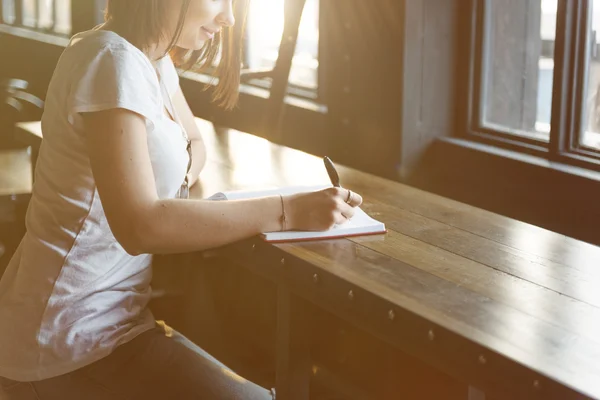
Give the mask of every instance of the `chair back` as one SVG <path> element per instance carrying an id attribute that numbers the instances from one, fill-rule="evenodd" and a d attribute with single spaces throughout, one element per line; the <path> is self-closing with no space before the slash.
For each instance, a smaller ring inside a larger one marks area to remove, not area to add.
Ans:
<path id="1" fill-rule="evenodd" d="M 16 123 L 29 120 L 40 120 L 43 109 L 45 103 L 34 95 L 26 91 L 28 87 L 28 82 L 18 79 L 5 79 L 0 82 L 0 149 L 6 149 L 22 147 L 16 139 L 14 135 L 14 128 Z"/>

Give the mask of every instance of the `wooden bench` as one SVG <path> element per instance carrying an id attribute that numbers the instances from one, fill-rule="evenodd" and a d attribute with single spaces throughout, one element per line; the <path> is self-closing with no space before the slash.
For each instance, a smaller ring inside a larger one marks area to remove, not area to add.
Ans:
<path id="1" fill-rule="evenodd" d="M 268 244 L 256 237 L 218 249 L 216 253 L 271 281 L 277 288 L 277 379 L 278 399 L 308 399 L 308 381 L 316 372 L 305 342 L 311 322 L 300 303 L 305 301 L 358 327 L 365 332 L 449 375 L 469 384 L 468 398 L 475 399 L 489 397 L 536 399 L 600 398 L 600 248 L 533 226 L 352 169 L 339 166 L 342 185 L 363 195 L 365 211 L 386 223 L 389 233 L 384 236 L 365 237 L 293 244 Z M 267 186 L 327 184 L 327 175 L 319 158 L 237 131 L 215 132 L 209 122 L 198 120 L 208 148 L 208 162 L 198 184 L 192 188 L 192 197 L 201 198 L 223 190 L 258 188 Z M 36 138 L 36 128 L 31 125 L 20 125 L 22 135 Z"/>

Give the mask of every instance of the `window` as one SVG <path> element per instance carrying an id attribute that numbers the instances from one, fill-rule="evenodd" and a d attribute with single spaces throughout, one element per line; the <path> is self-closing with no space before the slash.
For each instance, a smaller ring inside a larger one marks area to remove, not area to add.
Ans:
<path id="1" fill-rule="evenodd" d="M 247 30 L 247 39 L 245 63 L 247 68 L 254 71 L 267 70 L 273 70 L 279 54 L 279 49 L 284 28 L 284 0 L 252 0 L 248 11 Z M 302 89 L 305 94 L 308 90 L 316 92 L 318 82 L 317 78 L 318 64 L 319 22 L 319 0 L 307 0 L 301 17 L 298 38 L 289 78 L 289 83 L 292 88 Z"/>
<path id="2" fill-rule="evenodd" d="M 271 88 L 272 78 L 268 72 L 273 70 L 279 55 L 279 50 L 284 30 L 284 4 L 286 0 L 251 0 L 248 13 L 244 67 L 251 72 L 259 72 L 249 79 L 248 83 L 267 89 Z M 299 30 L 296 47 L 289 76 L 289 93 L 313 100 L 317 99 L 318 75 L 319 19 L 319 0 L 307 0 L 301 15 L 295 15 L 293 19 L 299 22 Z M 71 18 L 74 6 L 79 6 L 78 1 L 67 0 L 0 0 L 0 23 L 8 24 L 42 31 L 68 35 L 72 33 Z M 94 9 L 101 10 L 104 2 L 96 0 Z M 81 29 L 89 29 L 82 23 Z M 90 12 L 84 7 L 84 12 Z"/>
<path id="3" fill-rule="evenodd" d="M 268 90 L 272 87 L 273 79 L 278 79 L 273 72 L 280 54 L 280 47 L 284 30 L 284 6 L 287 1 L 294 5 L 294 0 L 251 0 L 249 4 L 244 55 L 244 71 L 247 75 L 243 82 Z M 90 3 L 70 0 L 0 0 L 0 23 L 69 36 L 75 31 L 88 29 L 102 19 L 100 13 L 106 1 L 98 0 Z M 303 10 L 292 16 L 293 25 L 297 23 L 299 28 L 294 56 L 287 51 L 286 57 L 293 57 L 288 82 L 287 93 L 314 101 L 318 99 L 319 0 L 306 0 Z M 73 21 L 72 15 L 79 15 Z"/>
<path id="4" fill-rule="evenodd" d="M 63 35 L 70 35 L 71 31 L 71 0 L 0 0 L 1 4 L 0 23 L 10 24 Z"/>
<path id="5" fill-rule="evenodd" d="M 475 139 L 510 148 L 524 151 L 549 158 L 600 170 L 600 49 L 598 34 L 600 27 L 600 0 L 473 0 L 474 10 L 470 83 L 470 114 L 468 129 Z"/>
<path id="6" fill-rule="evenodd" d="M 510 133 L 544 141 L 549 141 L 550 116 L 552 93 L 552 81 L 554 58 L 553 49 L 556 21 L 556 0 L 533 1 L 529 0 L 490 0 L 488 4 L 484 21 L 485 33 L 485 58 L 483 64 L 485 81 L 483 86 L 485 90 L 482 105 L 482 122 L 485 126 Z"/>

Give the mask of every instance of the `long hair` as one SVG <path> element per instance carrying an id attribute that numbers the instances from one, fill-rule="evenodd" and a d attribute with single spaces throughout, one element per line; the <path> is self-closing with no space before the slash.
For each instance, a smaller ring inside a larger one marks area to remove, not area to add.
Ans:
<path id="1" fill-rule="evenodd" d="M 232 109 L 237 104 L 239 93 L 243 29 L 248 0 L 234 0 L 234 7 L 238 23 L 233 27 L 227 27 L 216 33 L 213 39 L 207 40 L 202 49 L 192 51 L 180 48 L 176 45 L 183 30 L 185 19 L 191 0 L 183 0 L 177 25 L 172 37 L 168 39 L 169 43 L 165 55 L 169 54 L 176 66 L 188 70 L 192 69 L 199 72 L 211 71 L 214 78 L 218 78 L 218 82 L 212 94 L 212 100 L 226 109 Z M 166 24 L 165 15 L 170 2 L 162 0 L 108 0 L 105 16 L 105 20 L 111 22 L 122 36 L 142 51 L 147 52 L 151 47 L 165 38 L 166 30 Z M 214 68 L 216 61 L 219 61 L 218 67 Z"/>

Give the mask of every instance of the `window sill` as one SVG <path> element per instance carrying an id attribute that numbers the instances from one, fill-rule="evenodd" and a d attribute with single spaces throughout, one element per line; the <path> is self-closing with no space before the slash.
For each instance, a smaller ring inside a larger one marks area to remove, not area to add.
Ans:
<path id="1" fill-rule="evenodd" d="M 525 222 L 600 246 L 598 227 L 600 223 L 600 213 L 597 200 L 600 196 L 600 172 L 560 162 L 550 161 L 541 156 L 528 154 L 462 138 L 448 137 L 435 139 L 411 174 L 409 183 L 424 190 Z"/>
<path id="2" fill-rule="evenodd" d="M 62 47 L 66 47 L 69 43 L 70 39 L 66 37 L 59 34 L 55 34 L 39 31 L 32 29 L 22 27 L 18 27 L 0 23 L 0 34 L 7 34 L 23 38 L 58 46 Z"/>
<path id="3" fill-rule="evenodd" d="M 551 161 L 541 156 L 523 153 L 461 138 L 438 138 L 432 143 L 411 175 L 409 183 L 422 189 L 525 222 L 529 223 L 600 246 L 600 236 L 597 228 L 600 223 L 600 212 L 597 199 L 600 198 L 600 172 L 556 161 Z"/>
<path id="4" fill-rule="evenodd" d="M 592 181 L 600 184 L 600 172 L 560 162 L 549 160 L 545 158 L 516 151 L 500 148 L 492 145 L 480 143 L 466 139 L 445 137 L 437 140 L 445 146 L 448 146 L 450 151 L 455 150 L 460 150 L 470 152 L 478 152 L 513 164 L 517 166 L 536 168 L 540 168 L 557 173 L 570 176 L 574 176 Z"/>
<path id="5" fill-rule="evenodd" d="M 310 100 L 295 96 L 287 95 L 284 99 L 286 105 L 321 114 L 327 114 L 327 107 L 324 105 Z M 240 86 L 240 96 L 252 96 L 260 99 L 267 100 L 269 99 L 269 89 L 258 87 L 254 85 L 242 83 Z M 180 70 L 179 74 L 181 78 L 211 86 L 215 84 L 216 80 L 211 76 L 194 72 Z"/>

